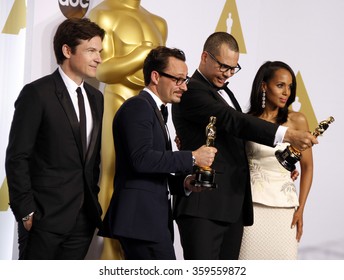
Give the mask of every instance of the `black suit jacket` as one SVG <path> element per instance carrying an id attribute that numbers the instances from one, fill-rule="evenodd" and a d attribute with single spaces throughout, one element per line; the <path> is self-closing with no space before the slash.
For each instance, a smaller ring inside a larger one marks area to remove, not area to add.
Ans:
<path id="1" fill-rule="evenodd" d="M 6 155 L 6 172 L 8 182 L 11 208 L 18 221 L 31 212 L 35 212 L 34 219 L 34 226 L 51 232 L 64 234 L 72 229 L 82 204 L 96 226 L 101 226 L 101 208 L 97 198 L 99 190 L 98 184 L 100 157 L 101 127 L 103 111 L 103 98 L 102 93 L 85 82 L 84 87 L 87 93 L 93 117 L 93 127 L 91 139 L 85 161 L 83 159 L 81 141 L 77 116 L 67 89 L 57 69 L 53 74 L 44 77 L 24 86 L 15 104 L 15 111 L 12 123 Z"/>
<path id="2" fill-rule="evenodd" d="M 182 192 L 181 183 L 176 184 L 177 178 L 169 173 L 188 173 L 192 171 L 192 155 L 190 151 L 184 151 L 172 152 L 168 143 L 166 129 L 160 112 L 153 98 L 146 91 L 141 91 L 138 95 L 125 101 L 116 114 L 113 123 L 113 133 L 116 156 L 116 167 L 114 183 L 114 192 L 108 209 L 104 219 L 104 231 L 99 234 L 111 237 L 124 237 L 152 241 L 166 240 L 170 233 L 171 211 L 168 196 L 168 185 L 171 192 Z"/>
<path id="3" fill-rule="evenodd" d="M 218 150 L 212 167 L 216 170 L 216 181 L 218 188 L 208 192 L 192 193 L 189 197 L 175 196 L 175 204 L 174 215 L 177 219 L 181 215 L 187 215 L 225 222 L 236 222 L 243 212 L 244 225 L 249 225 L 253 224 L 253 212 L 248 164 L 245 152 L 244 140 L 249 140 L 272 146 L 278 126 L 239 112 L 229 106 L 216 90 L 197 70 L 188 85 L 188 91 L 183 95 L 181 103 L 173 105 L 172 110 L 174 126 L 182 144 L 182 149 L 195 149 L 206 142 L 205 127 L 209 122 L 210 116 L 215 116 L 217 120 L 215 126 L 217 130 L 215 146 Z"/>

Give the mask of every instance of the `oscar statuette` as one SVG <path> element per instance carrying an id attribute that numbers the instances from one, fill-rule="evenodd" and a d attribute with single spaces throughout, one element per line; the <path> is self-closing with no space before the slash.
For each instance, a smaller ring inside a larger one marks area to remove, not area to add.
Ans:
<path id="1" fill-rule="evenodd" d="M 196 176 L 194 184 L 197 187 L 214 188 L 218 187 L 217 186 L 215 182 L 215 170 L 208 166 L 197 166 L 196 164 L 195 169 L 195 174 Z M 216 136 L 216 126 L 215 128 L 216 117 L 212 116 L 211 115 L 209 124 L 206 127 L 206 146 L 209 147 L 214 147 L 214 143 Z"/>
<path id="2" fill-rule="evenodd" d="M 302 156 L 300 151 L 290 145 L 286 149 L 282 150 L 275 151 L 275 155 L 277 159 L 283 167 L 289 171 L 292 171 L 296 169 L 295 165 L 299 160 L 300 162 L 301 156 Z M 330 123 L 334 122 L 334 119 L 331 115 L 329 118 L 323 121 L 321 121 L 312 133 L 315 137 L 319 137 L 318 136 L 323 134 L 326 129 L 328 128 Z"/>

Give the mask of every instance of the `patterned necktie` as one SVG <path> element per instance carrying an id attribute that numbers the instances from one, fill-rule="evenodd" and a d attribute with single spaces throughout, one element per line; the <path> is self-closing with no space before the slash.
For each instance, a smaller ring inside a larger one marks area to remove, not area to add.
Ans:
<path id="1" fill-rule="evenodd" d="M 86 138 L 86 116 L 85 109 L 84 100 L 81 89 L 79 86 L 76 91 L 77 93 L 78 98 L 79 116 L 80 132 L 82 145 L 83 151 L 83 157 L 85 158 L 86 153 L 87 149 Z"/>
<path id="2" fill-rule="evenodd" d="M 166 125 L 168 117 L 168 112 L 167 105 L 166 107 L 163 103 L 160 108 L 161 108 L 161 112 L 165 123 Z"/>

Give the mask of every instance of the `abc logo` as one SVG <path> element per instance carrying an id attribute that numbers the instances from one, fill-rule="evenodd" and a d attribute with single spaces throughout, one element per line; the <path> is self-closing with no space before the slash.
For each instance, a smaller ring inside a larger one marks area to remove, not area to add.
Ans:
<path id="1" fill-rule="evenodd" d="M 89 5 L 89 0 L 58 0 L 60 9 L 63 15 L 67 18 L 82 18 L 86 13 L 88 9 Z"/>

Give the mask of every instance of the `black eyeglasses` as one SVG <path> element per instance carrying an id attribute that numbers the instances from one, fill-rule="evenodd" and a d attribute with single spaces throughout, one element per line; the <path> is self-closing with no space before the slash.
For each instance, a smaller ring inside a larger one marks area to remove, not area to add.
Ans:
<path id="1" fill-rule="evenodd" d="M 179 78 L 163 72 L 161 71 L 157 71 L 160 75 L 171 79 L 175 80 L 177 86 L 182 85 L 184 82 L 187 85 L 189 83 L 190 79 L 191 78 L 187 76 L 186 78 Z"/>
<path id="2" fill-rule="evenodd" d="M 229 71 L 233 74 L 235 74 L 241 70 L 241 67 L 238 63 L 237 66 L 233 67 L 222 63 L 218 61 L 214 55 L 209 52 L 207 52 L 212 59 L 219 64 L 219 69 L 221 72 L 225 72 Z"/>

